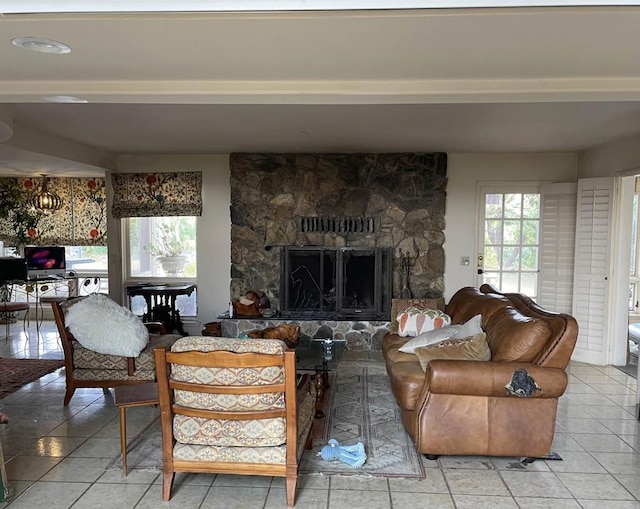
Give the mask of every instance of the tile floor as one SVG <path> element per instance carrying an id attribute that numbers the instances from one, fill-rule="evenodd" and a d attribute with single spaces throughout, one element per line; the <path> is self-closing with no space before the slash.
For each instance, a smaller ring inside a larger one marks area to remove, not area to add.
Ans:
<path id="1" fill-rule="evenodd" d="M 470 508 L 552 508 L 619 509 L 640 508 L 640 427 L 636 417 L 636 381 L 613 367 L 602 367 L 571 363 L 569 391 L 560 399 L 554 450 L 561 454 L 565 461 L 538 461 L 525 466 L 513 458 L 463 457 L 444 457 L 436 461 L 424 460 L 428 476 L 423 480 L 328 476 L 301 476 L 299 485 L 296 508 L 342 508 L 393 509 L 422 507 L 463 509 Z M 160 473 L 135 471 L 124 478 L 118 470 L 105 470 L 105 466 L 119 453 L 118 420 L 112 397 L 103 395 L 101 390 L 79 390 L 67 408 L 63 407 L 64 380 L 61 371 L 48 375 L 1 400 L 0 409 L 11 417 L 11 423 L 0 428 L 0 434 L 9 480 L 16 494 L 10 503 L 0 503 L 0 508 L 142 509 L 163 507 L 244 509 L 285 507 L 284 483 L 278 478 L 219 475 L 177 475 L 173 499 L 168 503 L 161 502 Z M 0 338 L 0 356 L 62 358 L 53 322 L 44 322 L 38 341 L 32 329 L 30 341 L 25 338 L 19 325 L 13 325 L 11 342 Z M 155 417 L 157 410 L 149 406 L 128 410 L 128 436 L 132 437 Z"/>

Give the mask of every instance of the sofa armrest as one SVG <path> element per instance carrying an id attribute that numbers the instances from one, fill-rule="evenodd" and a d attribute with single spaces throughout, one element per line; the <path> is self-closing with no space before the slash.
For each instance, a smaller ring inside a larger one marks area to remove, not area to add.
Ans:
<path id="1" fill-rule="evenodd" d="M 505 387 L 511 380 L 515 371 L 519 369 L 525 369 L 543 391 L 536 391 L 530 398 L 556 398 L 561 396 L 566 390 L 568 379 L 566 372 L 558 368 L 552 368 L 540 367 L 530 363 L 522 362 L 467 361 L 459 360 L 433 360 L 428 365 L 426 373 L 426 386 L 431 393 L 484 396 L 489 397 L 518 397 L 508 393 Z"/>

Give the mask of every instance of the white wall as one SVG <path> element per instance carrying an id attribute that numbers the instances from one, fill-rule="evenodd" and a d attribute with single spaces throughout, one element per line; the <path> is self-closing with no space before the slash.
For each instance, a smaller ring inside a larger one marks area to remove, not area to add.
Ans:
<path id="1" fill-rule="evenodd" d="M 577 180 L 577 155 L 573 153 L 559 153 L 519 154 L 448 154 L 448 178 L 445 223 L 445 299 L 448 300 L 460 287 L 477 285 L 477 272 L 476 263 L 477 251 L 476 198 L 478 186 L 484 183 L 534 182 L 572 182 Z M 471 262 L 468 267 L 459 265 L 462 256 L 470 257 Z"/>
<path id="2" fill-rule="evenodd" d="M 596 148 L 585 151 L 579 154 L 578 163 L 578 174 L 579 178 L 585 178 L 613 176 L 622 171 L 637 170 L 640 166 L 640 135 L 628 138 L 618 140 Z"/>
<path id="3" fill-rule="evenodd" d="M 218 314 L 228 309 L 230 285 L 230 175 L 228 155 L 126 155 L 118 157 L 118 172 L 184 171 L 203 171 L 203 211 L 197 222 L 197 281 L 198 319 L 201 324 L 215 319 Z M 111 235 L 109 237 L 111 250 Z"/>

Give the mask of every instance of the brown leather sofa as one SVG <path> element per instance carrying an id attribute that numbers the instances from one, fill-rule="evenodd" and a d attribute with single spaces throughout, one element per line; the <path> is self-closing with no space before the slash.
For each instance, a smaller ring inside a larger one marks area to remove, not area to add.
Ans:
<path id="1" fill-rule="evenodd" d="M 577 339 L 578 328 L 576 320 L 569 315 L 548 312 L 538 306 L 529 298 L 520 294 L 501 294 L 489 285 L 484 285 L 479 289 L 470 287 L 462 288 L 451 299 L 445 310 L 455 324 L 463 323 L 478 314 L 482 314 L 482 326 L 492 353 L 490 361 L 454 360 L 432 360 L 423 371 L 416 355 L 401 352 L 397 349 L 409 339 L 390 333 L 384 337 L 382 348 L 394 395 L 400 407 L 403 424 L 415 442 L 419 452 L 428 455 L 477 455 L 540 458 L 549 454 L 554 434 L 558 399 L 565 391 L 567 384 L 566 368 Z M 510 394 L 505 387 L 519 368 L 524 368 L 542 390 L 529 397 L 520 397 Z"/>

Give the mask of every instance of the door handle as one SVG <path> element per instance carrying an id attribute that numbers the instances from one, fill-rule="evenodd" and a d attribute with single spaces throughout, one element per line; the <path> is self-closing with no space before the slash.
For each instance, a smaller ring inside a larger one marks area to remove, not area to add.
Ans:
<path id="1" fill-rule="evenodd" d="M 480 269 L 480 267 L 477 271 L 478 274 L 482 274 L 484 273 L 483 269 Z"/>

